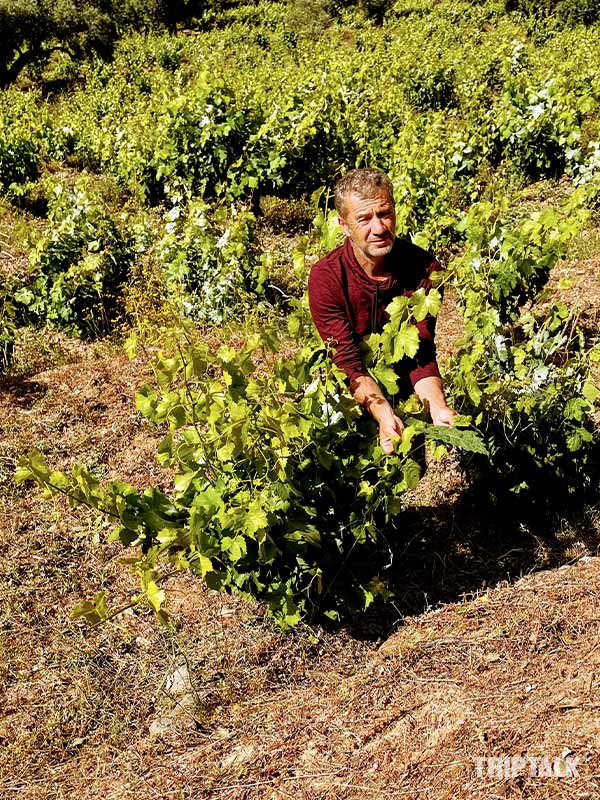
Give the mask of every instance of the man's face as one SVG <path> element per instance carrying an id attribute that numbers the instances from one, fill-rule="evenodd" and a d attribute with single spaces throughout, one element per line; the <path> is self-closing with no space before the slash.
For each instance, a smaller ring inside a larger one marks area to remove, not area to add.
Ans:
<path id="1" fill-rule="evenodd" d="M 388 255 L 392 248 L 395 238 L 395 209 L 393 201 L 387 192 L 383 190 L 363 198 L 355 193 L 350 193 L 346 196 L 344 206 L 344 215 L 339 217 L 339 223 L 345 235 L 350 239 L 360 262 L 360 253 L 370 261 L 379 259 Z"/>

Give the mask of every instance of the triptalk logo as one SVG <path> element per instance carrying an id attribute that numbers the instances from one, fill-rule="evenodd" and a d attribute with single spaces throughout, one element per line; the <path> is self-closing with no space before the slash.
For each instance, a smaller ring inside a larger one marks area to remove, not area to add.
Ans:
<path id="1" fill-rule="evenodd" d="M 579 758 L 569 753 L 558 757 L 538 756 L 477 757 L 473 760 L 477 776 L 498 780 L 509 780 L 522 775 L 527 775 L 533 778 L 579 778 Z"/>

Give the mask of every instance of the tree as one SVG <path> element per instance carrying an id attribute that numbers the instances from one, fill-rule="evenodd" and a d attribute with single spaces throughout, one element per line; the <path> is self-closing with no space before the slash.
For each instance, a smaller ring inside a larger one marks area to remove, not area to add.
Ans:
<path id="1" fill-rule="evenodd" d="M 539 18 L 548 17 L 554 17 L 561 23 L 568 26 L 574 26 L 578 24 L 590 25 L 600 19 L 600 5 L 597 0 L 505 0 L 505 7 L 508 12 L 517 11 L 531 17 Z"/>
<path id="2" fill-rule="evenodd" d="M 147 29 L 164 26 L 173 32 L 178 24 L 202 13 L 207 4 L 201 0 L 126 0 L 121 3 L 111 0 L 5 0 L 0 0 L 0 40 L 4 43 L 0 53 L 0 87 L 5 87 L 14 81 L 24 67 L 33 63 L 44 64 L 54 51 L 63 51 L 75 60 L 94 52 L 104 58 L 110 58 L 117 38 L 131 28 Z"/>
<path id="3" fill-rule="evenodd" d="M 116 27 L 110 13 L 110 4 L 101 2 L 78 3 L 74 0 L 0 0 L 0 37 L 4 44 L 0 57 L 0 85 L 4 87 L 13 82 L 25 66 L 35 62 L 44 63 L 54 51 L 64 51 L 74 59 L 94 50 L 104 56 L 110 55 L 116 35 Z"/>

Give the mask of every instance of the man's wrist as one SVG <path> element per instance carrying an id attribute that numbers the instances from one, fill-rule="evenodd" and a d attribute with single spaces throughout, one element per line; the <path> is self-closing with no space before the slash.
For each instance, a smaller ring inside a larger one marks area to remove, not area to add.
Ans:
<path id="1" fill-rule="evenodd" d="M 442 410 L 450 408 L 449 407 L 446 400 L 443 396 L 442 398 L 436 398 L 435 400 L 423 399 L 423 404 L 430 414 L 436 413 Z"/>
<path id="2" fill-rule="evenodd" d="M 379 409 L 375 412 L 371 411 L 371 414 L 378 424 L 382 425 L 393 420 L 394 418 L 394 411 L 389 407 L 385 409 Z"/>
<path id="3" fill-rule="evenodd" d="M 395 413 L 393 407 L 384 395 L 380 387 L 377 383 L 370 375 L 361 376 L 351 381 L 350 386 L 356 401 L 368 412 L 381 427 L 389 427 L 398 430 L 398 426 L 402 426 L 402 423 Z"/>
<path id="4" fill-rule="evenodd" d="M 437 409 L 446 407 L 447 403 L 445 397 L 441 378 L 435 376 L 431 376 L 422 379 L 415 384 L 414 389 L 416 394 L 427 409 Z"/>
<path id="5" fill-rule="evenodd" d="M 384 424 L 394 419 L 395 415 L 393 409 L 387 400 L 383 399 L 369 399 L 365 404 L 365 406 L 373 418 L 380 424 Z"/>

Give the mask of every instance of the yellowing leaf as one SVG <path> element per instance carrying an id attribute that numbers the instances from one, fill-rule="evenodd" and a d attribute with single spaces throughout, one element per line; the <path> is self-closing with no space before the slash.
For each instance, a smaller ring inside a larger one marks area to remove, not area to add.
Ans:
<path id="1" fill-rule="evenodd" d="M 166 597 L 164 590 L 160 588 L 154 579 L 146 572 L 142 577 L 142 587 L 144 594 L 152 608 L 157 612 L 159 611 Z"/>
<path id="2" fill-rule="evenodd" d="M 213 565 L 211 560 L 206 556 L 202 554 L 199 554 L 199 559 L 201 574 L 203 578 L 207 573 L 214 571 Z"/>
<path id="3" fill-rule="evenodd" d="M 585 381 L 583 386 L 582 393 L 586 400 L 593 404 L 595 403 L 600 396 L 600 390 L 590 381 Z"/>

